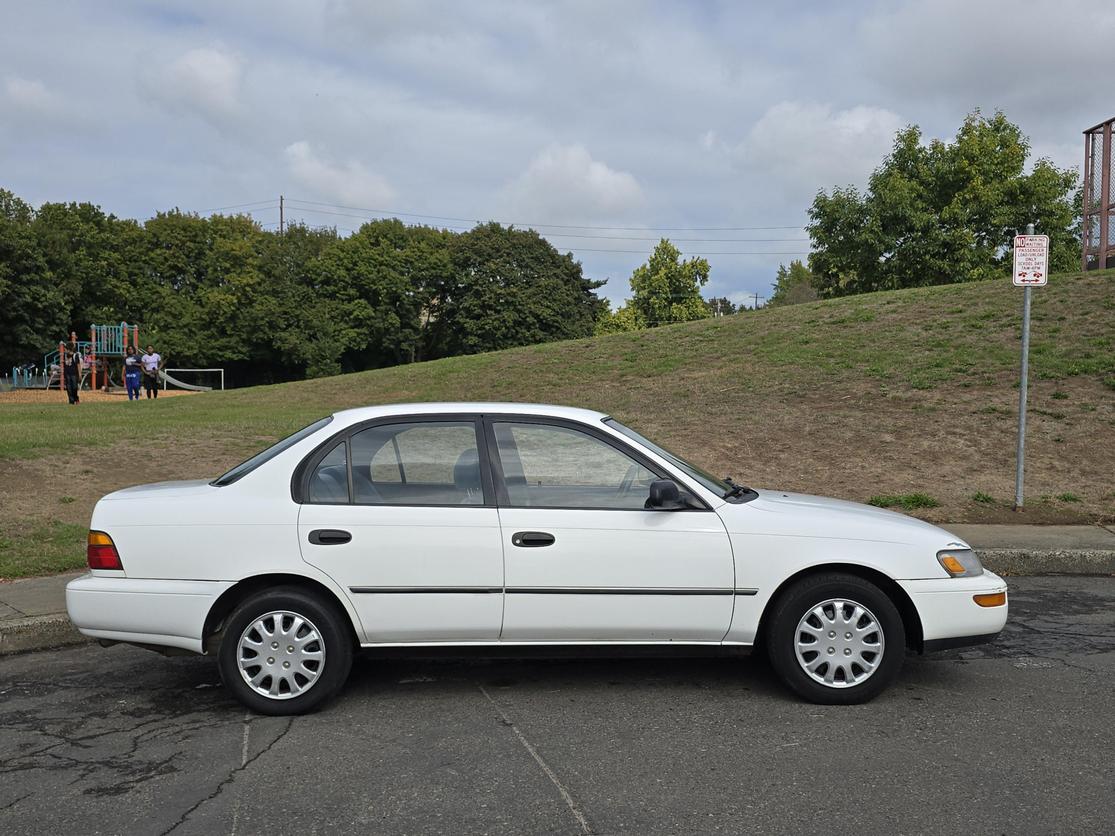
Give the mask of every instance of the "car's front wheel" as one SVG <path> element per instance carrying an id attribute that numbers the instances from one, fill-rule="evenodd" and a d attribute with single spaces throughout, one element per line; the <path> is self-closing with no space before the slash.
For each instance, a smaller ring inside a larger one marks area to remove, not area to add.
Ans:
<path id="1" fill-rule="evenodd" d="M 841 573 L 826 573 L 805 578 L 785 590 L 774 604 L 766 637 L 767 651 L 773 667 L 787 685 L 801 697 L 819 704 L 855 704 L 873 699 L 894 680 L 900 670 L 905 651 L 904 625 L 898 609 L 886 593 L 876 585 L 860 577 Z"/>
<path id="2" fill-rule="evenodd" d="M 337 692 L 347 679 L 353 659 L 353 641 L 337 609 L 313 594 L 297 588 L 281 588 L 262 592 L 247 599 L 236 608 L 227 621 L 218 653 L 218 664 L 223 682 L 244 705 L 256 712 L 272 715 L 288 715 L 306 713 Z"/>

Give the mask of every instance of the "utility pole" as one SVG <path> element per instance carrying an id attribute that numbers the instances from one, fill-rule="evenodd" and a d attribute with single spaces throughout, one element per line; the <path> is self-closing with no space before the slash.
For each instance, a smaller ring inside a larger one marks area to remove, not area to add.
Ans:
<path id="1" fill-rule="evenodd" d="M 759 300 L 766 298 L 761 296 L 757 293 L 753 293 L 754 301 L 753 310 L 758 310 L 760 306 L 759 305 Z"/>
<path id="2" fill-rule="evenodd" d="M 279 203 L 279 214 L 280 216 L 279 221 L 280 231 L 280 235 L 284 235 L 284 198 L 281 193 Z"/>

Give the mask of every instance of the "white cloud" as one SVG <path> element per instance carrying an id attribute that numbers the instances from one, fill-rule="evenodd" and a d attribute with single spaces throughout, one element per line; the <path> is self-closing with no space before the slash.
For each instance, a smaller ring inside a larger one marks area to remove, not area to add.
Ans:
<path id="1" fill-rule="evenodd" d="M 167 65 L 144 77 L 146 92 L 170 107 L 186 107 L 211 121 L 223 122 L 241 111 L 241 92 L 244 61 L 238 55 L 221 47 L 201 47 L 188 50 Z"/>
<path id="2" fill-rule="evenodd" d="M 59 98 L 41 81 L 12 76 L 6 79 L 4 86 L 6 98 L 19 109 L 42 114 L 52 114 L 57 112 L 61 105 Z"/>
<path id="3" fill-rule="evenodd" d="M 791 101 L 783 101 L 769 108 L 753 126 L 738 149 L 741 161 L 749 168 L 777 177 L 783 186 L 807 197 L 818 189 L 847 184 L 863 184 L 870 173 L 891 149 L 895 135 L 905 124 L 900 116 L 884 108 L 862 105 L 838 111 L 826 104 Z"/>
<path id="4" fill-rule="evenodd" d="M 642 187 L 631 173 L 616 170 L 593 158 L 583 144 L 555 145 L 546 148 L 532 160 L 526 170 L 505 188 L 504 197 L 514 215 L 532 215 L 526 220 L 549 221 L 568 220 L 572 218 L 601 218 L 618 217 L 644 203 Z"/>
<path id="5" fill-rule="evenodd" d="M 300 184 L 313 192 L 315 196 L 334 200 L 345 205 L 376 209 L 387 207 L 395 197 L 395 191 L 383 177 L 369 170 L 360 161 L 350 160 L 340 164 L 322 159 L 308 141 L 303 140 L 288 145 L 284 153 L 290 174 Z"/>

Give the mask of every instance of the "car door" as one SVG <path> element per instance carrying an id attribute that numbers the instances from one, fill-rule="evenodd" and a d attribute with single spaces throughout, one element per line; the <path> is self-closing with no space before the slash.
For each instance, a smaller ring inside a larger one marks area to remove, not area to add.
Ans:
<path id="1" fill-rule="evenodd" d="M 650 482 L 664 475 L 645 457 L 605 432 L 579 424 L 548 419 L 491 417 L 485 421 L 493 462 L 506 567 L 504 622 L 501 636 L 504 641 L 589 642 L 720 642 L 730 626 L 734 595 L 734 566 L 730 541 L 719 516 L 694 498 L 692 510 L 645 510 Z"/>
<path id="2" fill-rule="evenodd" d="M 298 529 L 304 559 L 330 575 L 347 590 L 361 620 L 367 642 L 383 643 L 497 641 L 501 626 L 504 573 L 499 524 L 483 440 L 476 417 L 417 417 L 366 424 L 343 434 L 305 464 L 301 486 L 304 493 Z"/>

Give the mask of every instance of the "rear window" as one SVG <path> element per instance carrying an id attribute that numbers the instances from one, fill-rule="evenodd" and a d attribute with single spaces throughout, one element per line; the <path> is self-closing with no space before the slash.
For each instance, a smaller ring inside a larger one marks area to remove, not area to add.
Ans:
<path id="1" fill-rule="evenodd" d="M 213 486 L 221 487 L 230 485 L 281 453 L 329 424 L 332 420 L 332 416 L 327 416 L 307 426 L 248 459 L 211 482 Z"/>

